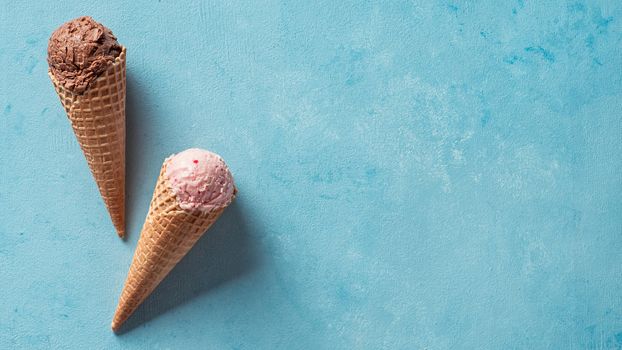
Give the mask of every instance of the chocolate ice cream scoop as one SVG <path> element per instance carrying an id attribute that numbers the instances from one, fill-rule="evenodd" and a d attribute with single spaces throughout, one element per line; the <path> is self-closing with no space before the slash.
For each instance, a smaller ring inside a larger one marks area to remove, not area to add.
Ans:
<path id="1" fill-rule="evenodd" d="M 122 47 L 109 29 L 87 16 L 83 16 L 70 21 L 60 26 L 51 36 L 48 46 L 48 64 L 53 75 L 65 88 L 77 94 L 83 93 L 93 81 L 113 63 L 115 59 L 122 52 Z"/>

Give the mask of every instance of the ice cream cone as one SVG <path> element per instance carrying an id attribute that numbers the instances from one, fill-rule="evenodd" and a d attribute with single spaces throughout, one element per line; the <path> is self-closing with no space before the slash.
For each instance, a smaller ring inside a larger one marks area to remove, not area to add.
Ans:
<path id="1" fill-rule="evenodd" d="M 75 134 L 99 189 L 117 232 L 121 238 L 125 233 L 125 119 L 126 73 L 126 51 L 124 47 L 121 53 L 107 69 L 81 94 L 77 94 L 65 88 L 54 76 L 50 70 L 49 75 L 73 128 Z"/>
<path id="2" fill-rule="evenodd" d="M 218 218 L 235 197 L 237 190 L 233 186 L 233 193 L 224 203 L 205 210 L 183 208 L 179 200 L 171 188 L 166 169 L 170 160 L 166 160 L 163 165 L 157 183 L 146 220 L 144 224 L 127 278 L 111 325 L 113 330 L 117 331 L 120 327 L 168 274 L 173 268 L 188 252 L 205 232 Z"/>

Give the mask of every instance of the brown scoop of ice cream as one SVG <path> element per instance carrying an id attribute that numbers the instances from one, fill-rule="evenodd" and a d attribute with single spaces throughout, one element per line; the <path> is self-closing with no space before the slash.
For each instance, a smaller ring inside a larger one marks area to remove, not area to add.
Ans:
<path id="1" fill-rule="evenodd" d="M 52 34 L 48 46 L 48 64 L 53 75 L 65 88 L 79 94 L 83 93 L 94 80 L 109 67 L 122 51 L 122 47 L 109 29 L 87 16 L 83 16 L 70 21 L 62 25 Z"/>

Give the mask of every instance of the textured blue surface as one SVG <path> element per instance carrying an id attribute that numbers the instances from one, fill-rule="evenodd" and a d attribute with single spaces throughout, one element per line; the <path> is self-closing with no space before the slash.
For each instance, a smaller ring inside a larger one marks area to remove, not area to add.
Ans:
<path id="1" fill-rule="evenodd" d="M 24 4 L 2 0 L 0 23 L 0 349 L 76 348 L 351 349 L 616 349 L 622 348 L 622 4 L 618 1 L 482 1 L 474 3 L 443 1 L 339 1 L 191 2 L 185 7 L 170 1 L 57 2 L 48 0 Z M 64 21 L 87 13 L 110 27 L 128 49 L 128 241 L 118 239 L 47 74 L 46 49 L 48 35 Z M 219 152 L 232 167 L 241 194 L 237 201 L 136 314 L 123 334 L 115 336 L 109 327 L 163 158 L 193 145 Z"/>

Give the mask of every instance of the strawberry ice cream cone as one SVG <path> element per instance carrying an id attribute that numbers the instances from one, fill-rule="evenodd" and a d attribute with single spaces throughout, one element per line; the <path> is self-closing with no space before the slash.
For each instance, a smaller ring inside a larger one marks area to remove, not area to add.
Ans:
<path id="1" fill-rule="evenodd" d="M 112 330 L 117 331 L 121 326 L 195 244 L 196 242 L 218 218 L 235 197 L 237 192 L 229 169 L 220 157 L 210 152 L 197 149 L 189 149 L 165 160 L 159 176 L 146 220 L 144 224 L 134 256 L 112 323 Z"/>

